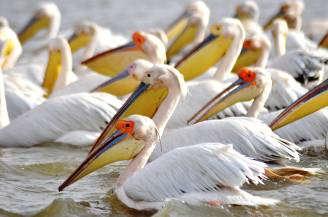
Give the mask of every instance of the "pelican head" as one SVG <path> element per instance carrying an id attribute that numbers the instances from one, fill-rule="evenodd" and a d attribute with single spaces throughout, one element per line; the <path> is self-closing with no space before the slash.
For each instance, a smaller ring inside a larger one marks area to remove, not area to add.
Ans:
<path id="1" fill-rule="evenodd" d="M 138 87 L 131 95 L 117 112 L 96 142 L 97 146 L 90 153 L 85 160 L 59 188 L 59 190 L 63 190 L 67 186 L 73 183 L 92 172 L 108 164 L 118 161 L 132 159 L 144 148 L 145 144 L 144 140 L 148 141 L 152 143 L 157 140 L 161 134 L 162 130 L 156 130 L 155 124 L 149 124 L 145 127 L 140 127 L 137 131 L 139 121 L 132 122 L 131 119 L 127 119 L 120 120 L 121 116 L 136 102 L 145 94 L 147 90 L 156 89 L 169 88 L 169 91 L 178 91 L 173 94 L 181 95 L 185 94 L 186 90 L 185 84 L 181 75 L 174 67 L 162 64 L 156 64 L 148 70 L 141 73 L 134 74 L 132 69 L 132 76 L 139 78 L 141 82 Z M 143 102 L 143 107 L 147 107 L 151 105 L 153 99 Z M 146 120 L 148 124 L 152 121 L 147 118 L 143 119 L 132 119 L 133 120 Z M 167 113 L 174 112 L 166 110 L 163 116 Z M 108 137 L 105 135 L 111 135 Z"/>
<path id="2" fill-rule="evenodd" d="M 135 32 L 132 36 L 133 42 L 124 45 L 104 52 L 99 54 L 84 61 L 82 63 L 92 70 L 93 70 L 101 74 L 113 77 L 117 76 L 119 72 L 123 71 L 130 64 L 135 60 L 139 59 L 143 59 L 151 61 L 153 63 L 164 63 L 166 60 L 166 56 L 165 47 L 161 40 L 157 37 L 155 35 L 143 32 Z M 131 78 L 126 78 L 126 79 L 114 82 L 108 88 L 107 86 L 106 92 L 118 96 L 123 96 L 129 93 L 134 90 L 138 83 Z"/>
<path id="3" fill-rule="evenodd" d="M 234 66 L 233 71 L 237 72 L 243 68 L 246 67 L 252 66 L 265 67 L 267 63 L 271 46 L 270 40 L 268 38 L 265 34 L 261 33 L 262 34 L 258 34 L 251 36 L 253 37 L 248 38 L 244 41 L 242 50 Z"/>
<path id="4" fill-rule="evenodd" d="M 0 17 L 0 69 L 4 70 L 12 68 L 14 66 L 22 52 L 22 48 L 17 36 L 15 32 L 10 28 L 6 19 L 2 17 Z"/>
<path id="5" fill-rule="evenodd" d="M 317 86 L 308 92 L 290 105 L 275 118 L 270 125 L 273 131 L 293 122 L 306 116 L 311 114 L 316 111 L 327 106 L 328 106 L 328 79 Z"/>
<path id="6" fill-rule="evenodd" d="M 230 18 L 224 18 L 221 22 L 211 25 L 210 30 L 210 34 L 206 38 L 187 54 L 179 61 L 177 62 L 176 67 L 184 76 L 186 81 L 194 78 L 200 75 L 211 67 L 218 63 L 228 52 L 231 47 L 233 42 L 240 40 L 244 40 L 245 36 L 245 32 L 240 21 L 236 19 Z"/>
<path id="7" fill-rule="evenodd" d="M 264 25 L 264 29 L 269 29 L 273 23 L 275 19 L 280 18 L 281 18 L 285 19 L 287 23 L 289 28 L 294 29 L 295 27 L 298 31 L 299 30 L 301 26 L 301 18 L 304 8 L 304 2 L 301 0 L 286 0 L 281 6 L 279 11 L 270 18 L 268 22 Z"/>
<path id="8" fill-rule="evenodd" d="M 84 22 L 77 24 L 74 29 L 74 33 L 70 36 L 68 41 L 72 51 L 72 53 L 74 53 L 80 49 L 86 46 L 90 43 L 91 43 L 94 38 L 95 37 L 96 37 L 99 30 L 99 26 L 95 23 L 87 21 L 84 21 Z"/>
<path id="9" fill-rule="evenodd" d="M 42 86 L 45 90 L 47 94 L 47 96 L 50 95 L 55 87 L 56 82 L 59 76 L 62 71 L 67 71 L 72 69 L 71 55 L 70 48 L 66 39 L 60 36 L 57 37 L 52 39 L 51 39 L 48 46 L 48 53 L 49 53 L 47 66 L 46 69 Z"/>
<path id="10" fill-rule="evenodd" d="M 255 67 L 251 67 L 242 69 L 238 74 L 239 78 L 229 86 L 212 99 L 196 113 L 192 117 L 188 122 L 190 124 L 194 124 L 206 120 L 221 111 L 227 108 L 236 103 L 246 101 L 254 100 L 252 106 L 249 110 L 247 116 L 256 117 L 259 111 L 264 104 L 271 90 L 272 83 L 271 79 L 270 74 L 266 73 L 264 68 Z"/>
<path id="11" fill-rule="evenodd" d="M 60 12 L 57 6 L 52 2 L 44 2 L 46 3 L 41 3 L 38 8 L 35 12 L 33 16 L 30 20 L 20 32 L 18 35 L 19 39 L 22 44 L 24 44 L 33 37 L 40 31 L 46 29 L 48 32 L 47 36 L 48 38 L 52 38 L 56 36 L 59 30 L 61 17 Z"/>
<path id="12" fill-rule="evenodd" d="M 8 21 L 5 17 L 1 16 L 0 17 L 0 28 L 5 27 L 9 27 L 9 25 Z"/>
<path id="13" fill-rule="evenodd" d="M 89 155 L 79 167 L 70 175 L 68 179 L 62 183 L 59 187 L 59 191 L 61 191 L 66 187 L 70 185 L 85 176 L 109 164 L 120 161 L 133 159 L 137 155 L 142 151 L 145 145 L 155 143 L 159 137 L 157 129 L 155 124 L 152 119 L 144 116 L 136 115 L 132 115 L 128 117 L 117 121 L 115 125 L 115 130 L 113 134 L 108 138 L 104 142 L 103 146 L 98 150 Z"/>
<path id="14" fill-rule="evenodd" d="M 198 43 L 202 41 L 205 35 L 205 33 L 209 20 L 210 11 L 206 5 L 203 1 L 196 1 L 191 3 L 186 7 L 186 11 L 172 24 L 170 26 L 168 30 L 166 31 L 169 42 L 167 50 L 167 58 L 169 59 L 180 52 L 182 50 L 188 45 L 192 44 L 193 45 Z"/>
<path id="15" fill-rule="evenodd" d="M 153 29 L 152 28 L 149 32 L 149 33 L 154 35 L 160 39 L 165 46 L 168 44 L 168 38 L 164 30 L 157 28 Z"/>
<path id="16" fill-rule="evenodd" d="M 246 19 L 250 19 L 256 21 L 258 21 L 259 17 L 259 8 L 256 2 L 251 0 L 250 1 L 246 1 L 237 5 L 236 10 L 235 18 L 237 18 L 241 20 Z"/>

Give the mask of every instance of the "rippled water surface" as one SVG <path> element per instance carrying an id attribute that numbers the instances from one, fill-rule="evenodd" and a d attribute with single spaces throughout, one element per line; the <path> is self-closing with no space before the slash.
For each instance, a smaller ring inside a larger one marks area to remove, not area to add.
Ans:
<path id="1" fill-rule="evenodd" d="M 81 180 L 60 194 L 57 190 L 58 186 L 78 165 L 86 155 L 87 149 L 55 144 L 44 144 L 44 145 L 31 148 L 14 148 L 0 149 L 0 216 L 61 216 L 149 216 L 153 214 L 136 212 L 126 208 L 112 194 L 113 186 L 120 172 L 124 167 L 125 163 L 111 165 Z M 157 216 L 270 216 L 328 216 L 328 158 L 325 154 L 319 157 L 303 157 L 301 165 L 309 167 L 321 167 L 323 172 L 319 175 L 300 185 L 290 185 L 279 183 L 271 183 L 256 189 L 249 187 L 249 191 L 257 195 L 275 198 L 283 201 L 278 206 L 270 208 L 262 207 L 256 209 L 245 207 L 225 207 L 225 209 L 214 208 L 205 206 L 197 207 L 173 201 L 166 208 L 159 212 Z M 115 32 L 119 32 L 127 36 L 133 31 L 139 29 L 145 29 L 158 26 L 162 27 L 166 25 L 179 14 L 188 0 L 179 1 L 143 0 L 138 1 L 128 0 L 115 1 L 111 0 L 100 0 L 96 1 L 84 0 L 67 1 L 63 0 L 55 0 L 63 14 L 62 30 L 68 30 L 77 20 L 90 19 L 110 28 Z M 36 6 L 37 0 L 0 0 L 0 15 L 7 17 L 15 29 L 19 29 L 26 21 Z M 307 23 L 312 19 L 327 18 L 328 5 L 326 0 L 306 0 L 307 8 L 304 16 Z M 208 2 L 212 13 L 212 21 L 218 20 L 222 17 L 231 15 L 235 4 L 240 1 L 213 0 Z M 274 12 L 281 0 L 264 1 L 258 1 L 263 11 L 260 17 L 262 21 Z"/>

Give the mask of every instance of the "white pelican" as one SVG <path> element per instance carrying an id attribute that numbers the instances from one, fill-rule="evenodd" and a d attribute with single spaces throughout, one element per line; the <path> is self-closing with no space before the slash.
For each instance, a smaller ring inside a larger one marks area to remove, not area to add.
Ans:
<path id="1" fill-rule="evenodd" d="M 244 48 L 236 63 L 234 67 L 235 72 L 240 70 L 241 68 L 249 66 L 267 67 L 273 69 L 284 71 L 289 74 L 297 80 L 303 85 L 308 88 L 314 85 L 319 82 L 323 79 L 324 70 L 327 60 L 326 62 L 327 57 L 314 53 L 314 54 L 304 51 L 300 50 L 288 52 L 281 56 L 272 59 L 268 61 L 270 50 L 271 45 L 266 35 L 262 34 L 259 34 L 247 40 L 244 44 Z M 284 46 L 275 42 L 276 49 L 281 51 Z M 277 41 L 280 42 L 285 41 L 278 39 L 282 37 L 278 37 Z"/>
<path id="2" fill-rule="evenodd" d="M 298 161 L 299 157 L 294 144 L 282 139 L 272 132 L 269 127 L 261 122 L 254 119 L 231 118 L 229 121 L 223 120 L 212 120 L 192 126 L 183 127 L 165 131 L 162 139 L 166 145 L 160 149 L 159 147 L 155 149 L 152 159 L 157 157 L 163 153 L 171 150 L 181 145 L 202 143 L 207 142 L 221 142 L 234 144 L 234 148 L 247 156 L 264 161 L 280 162 L 283 159 L 293 159 Z M 142 94 L 130 107 L 126 104 L 122 106 L 122 110 L 118 111 L 117 115 L 113 117 L 112 121 L 103 132 L 93 147 L 91 152 L 99 147 L 100 143 L 111 131 L 112 122 L 115 122 L 121 115 L 126 116 L 132 114 L 140 114 L 150 116 L 155 116 L 160 119 L 166 117 L 169 111 L 165 106 L 164 109 L 159 109 L 174 97 L 174 92 L 165 89 L 161 89 L 154 87 Z M 152 72 L 156 73 L 155 69 L 159 68 L 172 67 L 159 65 L 152 70 L 147 71 L 149 72 L 144 71 L 137 74 L 130 72 L 130 76 L 140 80 L 145 77 L 152 78 Z M 129 99 L 125 102 L 133 103 Z M 159 133 L 163 130 L 159 127 Z M 148 106 L 144 106 L 146 102 Z M 127 108 L 128 110 L 124 112 Z"/>
<path id="3" fill-rule="evenodd" d="M 47 30 L 46 34 L 43 38 L 44 42 L 38 42 L 38 48 L 43 48 L 43 46 L 47 45 L 48 41 L 53 38 L 56 37 L 59 31 L 61 19 L 61 15 L 59 10 L 55 3 L 51 2 L 44 2 L 39 5 L 33 16 L 20 32 L 18 34 L 19 39 L 22 45 L 23 45 L 36 35 L 42 30 Z"/>
<path id="4" fill-rule="evenodd" d="M 217 64 L 218 66 L 214 75 L 209 79 L 205 79 L 188 82 L 188 95 L 176 110 L 167 128 L 175 128 L 185 126 L 189 113 L 194 113 L 198 107 L 219 92 L 221 86 L 223 88 L 226 84 L 218 81 L 224 80 L 230 72 L 240 52 L 245 35 L 241 24 L 237 19 L 227 18 L 218 23 L 211 26 L 211 34 L 201 43 L 180 61 L 178 63 L 176 67 L 184 76 L 185 79 L 188 80 L 197 77 L 211 67 Z M 244 105 L 240 105 L 226 112 L 230 113 L 233 112 L 238 113 L 242 113 L 246 112 Z M 125 74 L 126 78 L 129 74 Z M 108 82 L 112 83 L 112 79 Z M 105 82 L 102 86 L 106 86 Z"/>
<path id="5" fill-rule="evenodd" d="M 259 13 L 259 8 L 256 2 L 252 0 L 248 0 L 237 5 L 235 10 L 235 14 L 234 17 L 239 19 L 243 25 L 244 29 L 245 29 L 246 35 L 247 38 L 253 35 L 260 34 L 258 33 L 263 33 L 263 29 L 262 28 L 259 24 L 258 22 L 260 14 Z"/>
<path id="6" fill-rule="evenodd" d="M 209 21 L 210 11 L 209 9 L 203 1 L 194 1 L 187 5 L 185 12 L 175 21 L 171 24 L 166 32 L 169 40 L 167 51 L 167 58 L 169 63 L 175 55 L 180 54 L 179 56 L 183 55 L 187 53 L 194 47 L 199 43 L 203 41 Z"/>
<path id="7" fill-rule="evenodd" d="M 118 96 L 123 96 L 129 93 L 137 85 L 135 81 L 132 79 L 127 78 L 116 83 L 112 83 L 111 85 L 100 85 L 109 79 L 107 75 L 116 76 L 119 70 L 123 70 L 136 59 L 141 58 L 147 59 L 154 63 L 164 63 L 166 60 L 166 53 L 164 44 L 156 37 L 154 35 L 143 32 L 136 32 L 132 34 L 132 42 L 122 46 L 101 53 L 85 61 L 84 64 L 93 69 L 100 70 L 101 74 L 89 72 L 89 74 L 79 77 L 79 80 L 56 92 L 51 96 L 57 96 L 83 92 L 89 92 L 96 89 L 99 91 L 103 91 Z"/>
<path id="8" fill-rule="evenodd" d="M 0 67 L 2 70 L 6 70 L 11 68 L 14 66 L 22 52 L 22 48 L 20 43 L 16 34 L 9 26 L 8 22 L 4 17 L 0 17 L 0 42 L 1 58 Z"/>
<path id="9" fill-rule="evenodd" d="M 162 156 L 158 159 L 146 165 L 149 158 L 155 148 L 157 140 L 162 134 L 167 123 L 181 96 L 185 95 L 186 89 L 182 75 L 172 67 L 163 65 L 158 65 L 149 70 L 138 88 L 127 101 L 119 112 L 123 112 L 140 94 L 151 86 L 159 88 L 168 88 L 168 95 L 158 109 L 152 120 L 143 116 L 133 115 L 116 123 L 116 130 L 110 137 L 103 140 L 100 147 L 92 152 L 80 166 L 59 187 L 59 191 L 83 177 L 108 164 L 113 162 L 132 159 L 125 171 L 119 176 L 115 192 L 118 198 L 128 207 L 140 210 L 159 209 L 164 205 L 166 199 L 173 198 L 200 203 L 218 204 L 259 205 L 268 205 L 275 204 L 277 200 L 265 199 L 255 197 L 241 190 L 240 186 L 245 182 L 259 184 L 264 176 L 265 164 L 249 159 L 233 150 L 231 146 L 218 143 L 195 145 L 174 150 Z"/>
<path id="10" fill-rule="evenodd" d="M 237 88 L 234 87 L 240 84 L 240 79 L 238 80 L 229 87 L 207 103 L 206 105 L 191 118 L 190 123 L 196 123 L 200 121 L 205 120 L 222 110 L 237 102 L 244 101 L 254 100 L 248 112 L 247 116 L 258 118 L 269 124 L 281 111 L 269 113 L 259 114 L 261 107 L 263 107 L 267 99 L 275 96 L 270 96 L 271 86 L 270 72 L 263 68 L 250 68 L 242 70 L 239 76 L 242 78 L 248 75 L 247 77 L 248 81 L 244 84 Z M 328 129 L 328 114 L 326 108 L 310 116 L 283 128 L 275 132 L 283 138 L 298 143 L 310 140 L 324 140 Z M 226 93 L 227 91 L 231 91 L 230 93 Z"/>
<path id="11" fill-rule="evenodd" d="M 288 26 L 289 30 L 286 36 L 286 47 L 288 51 L 296 50 L 301 49 L 306 51 L 310 51 L 317 48 L 316 42 L 315 43 L 305 36 L 305 34 L 301 31 L 302 23 L 302 15 L 304 8 L 304 2 L 300 0 L 289 0 L 282 4 L 279 12 L 271 18 L 264 28 L 267 30 L 269 29 L 276 19 L 282 19 L 286 21 Z"/>
<path id="12" fill-rule="evenodd" d="M 84 21 L 76 25 L 74 29 L 74 33 L 69 37 L 68 41 L 71 48 L 72 53 L 78 52 L 79 54 L 77 59 L 77 64 L 74 64 L 76 69 L 78 67 L 78 73 L 84 69 L 80 67 L 80 62 L 91 57 L 96 54 L 109 49 L 120 46 L 127 42 L 126 38 L 120 35 L 113 34 L 108 28 L 105 28 L 93 22 L 88 21 Z"/>

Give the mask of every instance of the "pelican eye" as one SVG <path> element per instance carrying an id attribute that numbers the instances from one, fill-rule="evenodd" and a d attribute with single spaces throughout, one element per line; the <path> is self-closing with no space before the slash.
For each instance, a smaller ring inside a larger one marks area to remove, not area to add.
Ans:
<path id="1" fill-rule="evenodd" d="M 122 132 L 123 133 L 132 134 L 134 131 L 134 121 L 128 120 L 119 120 L 116 124 L 116 129 Z"/>
<path id="2" fill-rule="evenodd" d="M 219 35 L 221 31 L 221 26 L 218 24 L 213 24 L 210 28 L 210 32 L 214 35 Z"/>
<path id="3" fill-rule="evenodd" d="M 148 72 L 147 77 L 151 77 L 151 73 L 150 75 Z"/>

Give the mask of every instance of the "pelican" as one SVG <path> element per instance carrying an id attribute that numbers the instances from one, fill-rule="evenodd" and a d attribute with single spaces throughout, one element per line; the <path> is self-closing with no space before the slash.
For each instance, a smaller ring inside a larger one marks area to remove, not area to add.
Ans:
<path id="1" fill-rule="evenodd" d="M 99 69 L 103 72 L 108 72 L 103 74 L 94 73 L 90 72 L 86 75 L 79 77 L 79 80 L 56 92 L 51 96 L 58 96 L 82 92 L 88 92 L 96 90 L 99 91 L 103 91 L 121 97 L 129 93 L 133 84 L 137 85 L 135 81 L 132 79 L 127 78 L 116 83 L 112 83 L 111 85 L 101 85 L 109 79 L 108 75 L 112 76 L 119 72 L 118 70 L 124 69 L 135 60 L 139 57 L 151 60 L 154 63 L 164 63 L 166 60 L 165 47 L 161 40 L 151 34 L 143 32 L 134 32 L 132 35 L 132 42 L 129 44 L 121 46 L 99 54 L 90 59 L 83 62 L 87 65 Z M 129 87 L 126 86 L 128 83 Z"/>
<path id="2" fill-rule="evenodd" d="M 284 159 L 288 159 L 298 161 L 299 157 L 297 150 L 298 148 L 294 144 L 282 139 L 272 132 L 268 126 L 261 122 L 254 119 L 248 119 L 232 118 L 228 121 L 222 120 L 214 120 L 208 121 L 192 126 L 182 127 L 165 131 L 161 141 L 165 141 L 165 146 L 156 148 L 155 149 L 150 159 L 152 160 L 164 153 L 183 145 L 193 145 L 206 142 L 221 142 L 234 144 L 234 148 L 240 153 L 257 160 L 268 162 L 279 162 Z M 158 117 L 158 119 L 164 118 L 169 112 L 173 112 L 164 107 L 165 111 L 161 106 L 167 104 L 173 97 L 174 92 L 171 92 L 165 88 L 158 88 L 154 87 L 146 91 L 142 94 L 138 91 L 134 93 L 141 96 L 130 106 L 132 102 L 130 97 L 126 102 L 111 120 L 90 151 L 91 154 L 100 147 L 102 142 L 112 131 L 112 126 L 121 116 L 126 117 L 132 114 L 136 114 L 145 115 L 151 117 Z M 141 80 L 146 77 L 152 80 L 152 73 L 156 74 L 156 70 L 140 71 L 136 74 L 134 71 L 130 72 L 130 76 L 136 79 Z M 172 66 L 156 66 L 159 67 L 167 67 L 172 68 Z M 140 89 L 144 83 L 140 83 Z M 164 130 L 159 128 L 160 133 Z M 146 102 L 148 106 L 144 106 Z"/>
<path id="3" fill-rule="evenodd" d="M 184 126 L 188 117 L 188 113 L 194 113 L 198 107 L 207 101 L 210 97 L 215 95 L 219 91 L 218 87 L 227 85 L 222 82 L 227 76 L 240 52 L 245 35 L 241 23 L 235 19 L 227 18 L 216 24 L 211 25 L 211 34 L 200 44 L 180 61 L 178 63 L 176 67 L 183 74 L 185 79 L 189 80 L 198 76 L 215 64 L 218 64 L 215 74 L 210 79 L 206 79 L 191 81 L 187 83 L 188 87 L 188 95 L 175 112 L 170 122 L 167 127 L 168 129 Z M 246 111 L 243 105 L 239 105 L 226 112 L 233 112 L 242 113 Z M 129 75 L 127 74 L 118 75 L 119 79 L 123 79 Z M 107 86 L 106 82 L 101 86 Z M 206 59 L 207 55 L 212 57 Z M 199 62 L 202 64 L 194 64 Z M 112 84 L 112 80 L 108 81 Z"/>
<path id="4" fill-rule="evenodd" d="M 167 97 L 159 107 L 152 120 L 144 116 L 134 115 L 128 117 L 115 123 L 115 130 L 110 137 L 102 141 L 101 146 L 89 155 L 86 159 L 59 187 L 59 191 L 83 177 L 100 168 L 113 162 L 132 159 L 126 169 L 119 177 L 115 191 L 118 198 L 128 207 L 140 210 L 160 209 L 165 204 L 165 200 L 173 198 L 196 203 L 252 205 L 267 205 L 276 204 L 276 200 L 261 198 L 250 195 L 239 188 L 244 183 L 261 183 L 264 176 L 265 164 L 250 159 L 233 150 L 232 145 L 225 145 L 218 143 L 202 144 L 176 149 L 162 156 L 153 162 L 146 164 L 156 145 L 157 140 L 161 136 L 168 121 L 179 100 L 187 91 L 181 74 L 171 66 L 163 65 L 156 65 L 146 72 L 146 76 L 142 78 L 142 82 L 137 89 L 131 96 L 119 112 L 123 112 L 143 92 L 152 87 L 168 89 Z M 193 157 L 194 153 L 198 153 L 197 157 Z M 189 182 L 185 181 L 188 176 Z"/>
<path id="5" fill-rule="evenodd" d="M 190 123 L 196 123 L 207 119 L 222 110 L 237 102 L 244 101 L 248 101 L 254 99 L 252 105 L 248 111 L 247 116 L 261 119 L 262 120 L 269 124 L 275 116 L 282 112 L 281 110 L 276 112 L 260 114 L 259 111 L 264 106 L 266 99 L 274 97 L 270 95 L 271 85 L 270 73 L 265 70 L 267 69 L 259 68 L 249 68 L 241 71 L 239 75 L 240 79 L 235 82 L 225 90 L 211 100 L 189 120 Z M 309 140 L 324 140 L 326 132 L 328 131 L 328 115 L 327 110 L 318 111 L 318 112 L 310 117 L 303 119 L 298 122 L 293 123 L 289 126 L 275 132 L 281 137 L 297 143 Z M 244 77 L 248 78 L 247 82 L 241 83 L 242 78 Z M 236 86 L 240 87 L 235 88 Z"/>
<path id="6" fill-rule="evenodd" d="M 1 54 L 1 58 L 0 67 L 2 70 L 6 70 L 11 68 L 14 67 L 14 66 L 22 52 L 22 48 L 20 43 L 16 34 L 9 26 L 8 22 L 4 17 L 0 17 L 0 40 L 1 48 L 0 46 Z"/>
<path id="7" fill-rule="evenodd" d="M 126 38 L 120 35 L 113 34 L 110 30 L 99 25 L 93 22 L 88 21 L 84 21 L 76 25 L 74 29 L 74 33 L 69 37 L 68 41 L 71 48 L 72 53 L 78 52 L 81 50 L 78 60 L 78 66 L 80 66 L 80 62 L 91 57 L 96 54 L 109 49 L 120 46 L 127 42 Z"/>
<path id="8" fill-rule="evenodd" d="M 266 35 L 260 34 L 250 38 L 244 42 L 244 48 L 235 65 L 233 71 L 238 71 L 244 67 L 250 66 L 267 67 L 271 69 L 276 69 L 282 71 L 289 74 L 302 84 L 304 87 L 309 88 L 319 82 L 323 79 L 324 70 L 326 63 L 326 57 L 315 53 L 313 54 L 303 50 L 299 50 L 288 52 L 282 55 L 269 60 L 268 61 L 270 50 L 271 44 Z M 274 41 L 275 49 L 279 52 L 284 50 L 284 44 L 280 44 L 280 42 L 284 42 L 283 37 L 276 36 L 278 37 Z"/>
<path id="9" fill-rule="evenodd" d="M 205 36 L 207 25 L 208 27 L 210 13 L 209 9 L 203 1 L 195 1 L 187 5 L 185 12 L 179 17 L 177 21 L 170 25 L 167 31 L 168 40 L 170 40 L 168 45 L 167 52 L 167 58 L 169 62 L 176 55 L 180 53 L 179 57 L 180 56 L 184 54 L 189 52 L 189 51 L 203 40 Z"/>
<path id="10" fill-rule="evenodd" d="M 310 51 L 317 48 L 316 44 L 308 38 L 305 35 L 301 30 L 302 24 L 302 15 L 304 8 L 304 2 L 299 0 L 289 0 L 282 4 L 279 12 L 270 19 L 264 28 L 267 30 L 270 28 L 276 19 L 281 19 L 285 20 L 288 26 L 289 30 L 287 34 L 286 45 L 288 51 L 301 49 L 306 51 Z"/>
<path id="11" fill-rule="evenodd" d="M 264 33 L 262 28 L 259 24 L 258 22 L 259 18 L 259 8 L 256 2 L 251 0 L 240 3 L 236 6 L 235 13 L 234 17 L 239 19 L 243 25 L 244 28 L 246 33 L 246 38 L 247 38 L 260 33 Z"/>
<path id="12" fill-rule="evenodd" d="M 34 14 L 27 24 L 24 27 L 18 34 L 18 37 L 22 45 L 23 45 L 31 39 L 38 33 L 42 30 L 47 30 L 47 34 L 44 37 L 46 43 L 57 35 L 59 31 L 61 19 L 61 15 L 59 10 L 55 3 L 51 2 L 45 2 L 40 4 L 34 13 Z"/>

